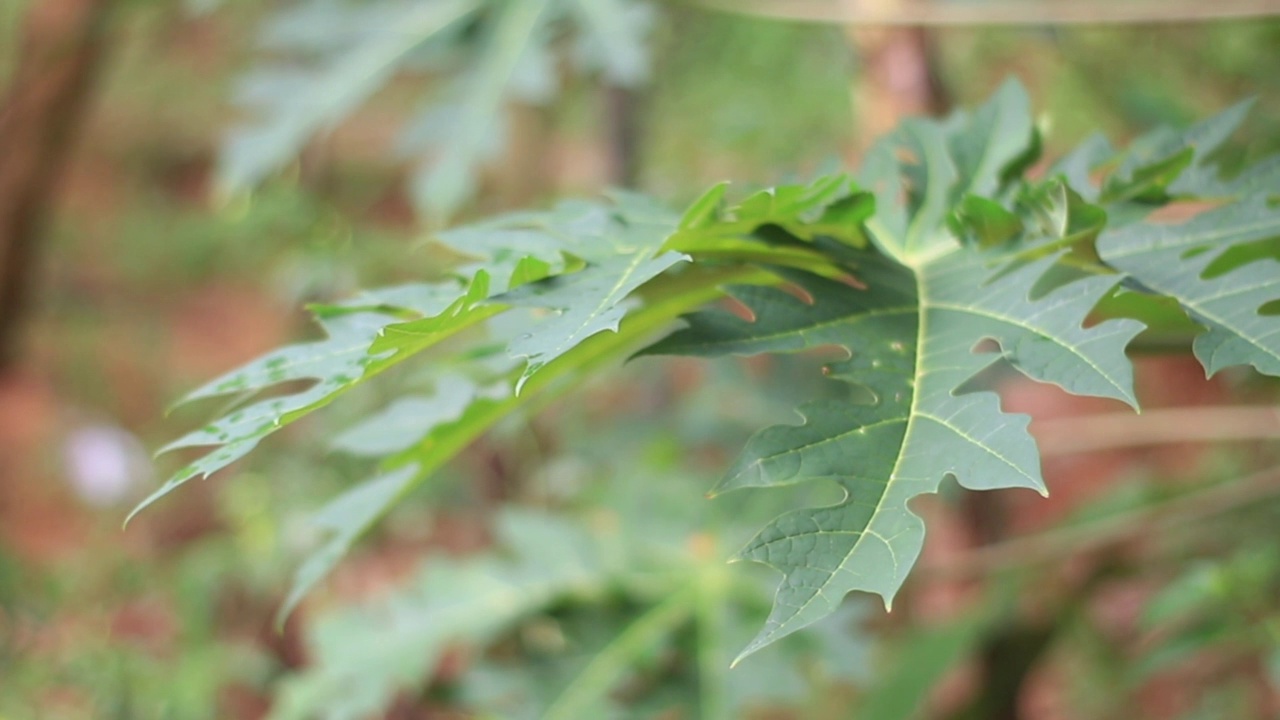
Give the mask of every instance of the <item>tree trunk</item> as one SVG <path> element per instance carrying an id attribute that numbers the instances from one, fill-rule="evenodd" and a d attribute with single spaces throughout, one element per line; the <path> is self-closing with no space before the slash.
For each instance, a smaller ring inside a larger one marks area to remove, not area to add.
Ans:
<path id="1" fill-rule="evenodd" d="M 49 209 L 77 130 L 83 122 L 94 81 L 101 64 L 105 42 L 105 26 L 112 0 L 38 0 L 32 3 L 22 30 L 18 60 L 11 84 L 0 103 L 0 372 L 17 359 L 20 323 L 30 307 L 36 252 L 45 228 Z"/>
<path id="2" fill-rule="evenodd" d="M 947 110 L 950 101 L 937 73 L 932 40 L 928 31 L 921 27 L 883 27 L 849 26 L 846 33 L 857 54 L 859 70 L 852 93 L 858 136 L 857 149 L 863 151 L 877 138 L 895 128 L 902 118 L 919 115 L 937 115 Z M 870 0 L 890 9 L 901 0 Z"/>

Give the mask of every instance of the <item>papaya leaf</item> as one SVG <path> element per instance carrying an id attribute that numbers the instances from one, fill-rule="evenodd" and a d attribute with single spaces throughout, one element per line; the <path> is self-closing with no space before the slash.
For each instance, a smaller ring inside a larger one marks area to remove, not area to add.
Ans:
<path id="1" fill-rule="evenodd" d="M 436 426 L 457 419 L 476 398 L 477 388 L 464 377 L 446 376 L 437 381 L 437 392 L 430 396 L 411 396 L 399 398 L 382 410 L 339 434 L 331 442 L 332 448 L 352 455 L 380 457 L 404 451 L 411 447 Z"/>
<path id="2" fill-rule="evenodd" d="M 810 183 L 778 186 L 757 191 L 735 204 L 726 206 L 723 201 L 728 185 L 723 183 L 713 187 L 690 206 L 667 242 L 667 249 L 686 251 L 703 251 L 731 247 L 763 226 L 777 226 L 796 238 L 811 242 L 822 236 L 853 247 L 865 247 L 867 240 L 861 224 L 875 211 L 874 197 L 869 193 L 861 191 L 847 174 L 822 176 Z"/>
<path id="3" fill-rule="evenodd" d="M 764 627 L 737 660 L 830 614 L 853 589 L 879 594 L 889 606 L 921 551 L 925 529 L 909 502 L 951 478 L 968 489 L 1023 488 L 1045 491 L 1027 417 L 1003 412 L 997 394 L 977 389 L 976 377 L 997 361 L 1071 393 L 1116 399 L 1137 407 L 1126 347 L 1145 326 L 1133 319 L 1094 319 L 1138 307 L 1146 318 L 1179 316 L 1178 333 L 1195 324 L 1194 351 L 1210 375 L 1235 364 L 1280 376 L 1280 220 L 1273 160 L 1249 166 L 1227 180 L 1219 176 L 1218 151 L 1249 108 L 1244 103 L 1186 131 L 1159 129 L 1121 153 L 1094 137 L 1034 182 L 1025 176 L 1044 148 L 1022 88 L 1011 81 L 983 106 L 939 121 L 912 118 L 869 150 L 860 172 L 764 189 L 731 201 L 726 184 L 715 185 L 680 216 L 641 196 L 616 192 L 608 202 L 566 201 L 545 212 L 520 213 L 438 233 L 436 240 L 468 258 L 448 281 L 372 291 L 342 304 L 312 308 L 328 338 L 280 349 L 193 392 L 188 399 L 236 393 L 249 402 L 165 448 L 212 447 L 143 502 L 143 507 L 192 477 L 209 474 L 244 456 L 263 438 L 393 365 L 432 350 L 457 377 L 437 385 L 434 396 L 406 397 L 339 437 L 337 447 L 381 459 L 377 474 L 330 502 L 316 518 L 327 539 L 299 570 L 283 612 L 287 612 L 379 518 L 501 419 L 536 407 L 632 354 L 712 356 L 795 353 L 832 345 L 847 356 L 827 366 L 829 377 L 857 389 L 841 398 L 800 402 L 802 424 L 768 427 L 755 434 L 713 492 L 823 481 L 843 488 L 844 498 L 831 506 L 794 509 L 770 521 L 737 556 L 775 567 L 783 577 Z M 537 29 L 562 3 L 505 4 L 491 35 L 516 38 L 503 63 L 538 43 Z M 1153 208 L 1194 196 L 1227 202 L 1178 225 L 1155 224 L 1146 217 Z M 590 683 L 569 694 L 567 716 L 604 702 Z M 746 309 L 742 316 L 703 307 L 728 295 Z M 606 666 L 611 674 L 633 655 L 624 642 Z M 587 13 L 601 37 L 620 30 Z M 652 339 L 682 315 L 686 324 L 655 343 Z"/>
<path id="4" fill-rule="evenodd" d="M 655 19 L 655 8 L 648 3 L 625 0 L 577 0 L 569 5 L 571 11 L 584 31 L 580 34 L 575 53 L 581 65 L 599 67 L 610 82 L 623 87 L 637 87 L 649 79 L 651 60 L 646 40 Z"/>
<path id="5" fill-rule="evenodd" d="M 418 466 L 407 465 L 361 483 L 330 501 L 312 517 L 312 525 L 328 535 L 320 547 L 310 553 L 296 572 L 290 589 L 276 616 L 277 625 L 282 627 L 285 620 L 310 590 L 316 586 L 337 564 L 366 529 L 386 512 L 387 508 L 402 496 L 407 487 L 414 481 L 418 473 Z"/>
<path id="6" fill-rule="evenodd" d="M 557 94 L 562 64 L 588 74 L 598 70 L 613 84 L 633 87 L 648 79 L 650 59 L 647 44 L 655 13 L 651 4 L 629 0 L 526 0 L 454 0 L 420 3 L 389 0 L 336 4 L 326 0 L 297 0 L 267 19 L 259 43 L 274 56 L 246 74 L 240 82 L 237 103 L 248 111 L 249 119 L 229 132 L 219 156 L 218 185 L 223 193 L 245 192 L 293 159 L 313 137 L 338 125 L 402 71 L 429 70 L 442 77 L 447 90 L 432 94 L 398 136 L 398 150 L 418 163 L 410 181 L 412 197 L 430 225 L 442 227 L 459 207 L 476 193 L 480 167 L 502 152 L 507 134 L 505 108 L 512 100 L 543 105 Z"/>
<path id="7" fill-rule="evenodd" d="M 548 19 L 550 0 L 526 0 L 522 2 L 499 3 L 496 9 L 497 17 L 487 30 L 483 50 L 474 72 L 461 78 L 459 101 L 449 115 L 448 131 L 439 133 L 433 144 L 437 151 L 430 160 L 421 164 L 411 180 L 411 189 L 418 204 L 434 224 L 441 225 L 475 192 L 478 182 L 475 171 L 481 162 L 494 156 L 503 146 L 501 128 L 496 125 L 513 78 L 522 66 L 529 66 L 528 55 L 542 45 L 537 42 Z"/>
<path id="8" fill-rule="evenodd" d="M 991 99 L 971 114 L 959 110 L 947 122 L 950 149 L 959 177 L 956 193 L 975 196 L 993 198 L 1010 177 L 1017 177 L 1037 158 L 1041 148 L 1030 115 L 1030 103 L 1026 91 L 1020 83 L 1012 79 L 1003 83 Z"/>
<path id="9" fill-rule="evenodd" d="M 1027 417 L 1004 414 L 994 393 L 959 393 L 966 382 L 1001 356 L 1033 379 L 1056 384 L 1073 393 L 1115 398 L 1136 406 L 1125 347 L 1143 326 L 1132 320 L 1112 320 L 1085 328 L 1087 314 L 1122 279 L 1116 275 L 1078 276 L 1036 297 L 1032 289 L 1060 262 L 1061 252 L 1002 268 L 979 250 L 959 243 L 946 223 L 957 183 L 990 188 L 1008 164 L 1018 162 L 1025 149 L 1005 145 L 990 163 L 981 150 L 959 165 L 948 147 L 986 137 L 953 120 L 948 124 L 910 120 L 877 151 L 863 177 L 880 204 L 868 225 L 879 252 L 867 250 L 852 262 L 863 291 L 834 279 L 790 269 L 775 269 L 780 278 L 803 290 L 804 300 L 774 287 L 731 287 L 728 292 L 752 312 L 751 320 L 720 311 L 705 311 L 686 317 L 686 326 L 643 352 L 705 356 L 801 351 L 832 344 L 845 350 L 851 358 L 828 367 L 833 378 L 864 387 L 875 399 L 870 405 L 826 400 L 801 406 L 804 425 L 767 428 L 756 435 L 714 492 L 830 479 L 845 488 L 846 499 L 835 506 L 794 511 L 775 519 L 738 556 L 773 566 L 785 575 L 766 625 L 738 659 L 831 613 L 850 590 L 879 593 L 889 605 L 921 550 L 924 526 L 907 505 L 914 496 L 935 492 L 946 476 L 973 490 L 1020 486 L 1044 492 L 1036 446 L 1026 430 Z M 983 340 L 995 340 L 1000 353 L 974 353 Z M 1024 143 L 1033 143 L 1028 122 Z"/>
<path id="10" fill-rule="evenodd" d="M 589 534 L 572 524 L 546 516 L 508 511 L 498 520 L 498 541 L 511 555 L 453 561 L 439 558 L 426 565 L 411 591 L 399 593 L 379 608 L 348 610 L 325 617 L 312 634 L 315 661 L 309 669 L 286 680 L 271 717 L 276 720 L 323 717 L 329 720 L 357 720 L 386 707 L 397 691 L 417 685 L 435 669 L 452 643 L 484 643 L 521 619 L 564 597 L 602 592 L 616 571 L 592 549 L 597 546 Z"/>
<path id="11" fill-rule="evenodd" d="M 851 360 L 831 366 L 832 377 L 866 387 L 877 400 L 866 406 L 826 400 L 801 407 L 805 425 L 768 428 L 755 436 L 716 490 L 785 485 L 819 479 L 836 480 L 848 493 L 840 505 L 788 513 L 773 521 L 739 555 L 773 566 L 785 576 L 767 624 L 740 658 L 831 613 L 850 590 L 876 592 L 889 604 L 918 556 L 923 540 L 923 523 L 907 507 L 913 496 L 936 492 L 943 477 L 951 476 L 968 489 L 1023 487 L 1044 492 L 1035 445 L 1026 429 L 1027 417 L 1003 414 L 994 393 L 955 394 L 959 386 L 1002 355 L 1033 379 L 1056 383 L 1073 393 L 1112 397 L 1134 404 L 1131 368 L 1122 350 L 1141 325 L 1125 319 L 1083 328 L 1088 311 L 1118 282 L 1117 276 L 1084 278 L 1033 300 L 1029 287 L 1057 258 L 1036 261 L 982 286 L 973 280 L 988 273 L 980 256 L 958 249 L 912 268 L 872 254 L 860 265 L 868 291 L 856 292 L 837 281 L 785 269 L 779 275 L 803 289 L 812 304 L 774 288 L 734 287 L 729 292 L 754 312 L 754 323 L 720 311 L 688 316 L 688 327 L 655 344 L 646 353 L 708 356 L 798 351 L 832 344 L 849 351 Z M 976 354 L 971 351 L 982 339 L 996 339 L 1002 354 Z"/>
<path id="12" fill-rule="evenodd" d="M 719 296 L 718 283 L 728 279 L 749 280 L 754 274 L 736 270 L 712 272 L 701 278 L 675 278 L 657 288 L 654 299 L 626 317 L 616 333 L 602 333 L 586 339 L 531 377 L 521 394 L 516 394 L 509 381 L 480 389 L 469 383 L 450 382 L 450 390 L 439 384 L 431 401 L 430 417 L 413 419 L 414 430 L 421 431 L 411 444 L 383 460 L 385 474 L 350 489 L 327 504 L 315 517 L 315 523 L 327 536 L 321 546 L 309 554 L 296 573 L 289 593 L 277 616 L 281 622 L 351 548 L 357 540 L 402 499 L 495 423 L 524 407 L 546 400 L 572 387 L 561 380 L 580 375 L 621 358 L 680 313 Z M 397 416 L 399 409 L 393 404 L 372 426 L 356 427 L 362 437 Z M 472 399 L 458 416 L 452 416 L 461 390 L 451 389 L 460 384 Z M 396 427 L 391 438 L 397 449 L 415 434 Z M 381 440 L 374 447 L 379 451 L 391 448 Z"/>
<path id="13" fill-rule="evenodd" d="M 355 306 L 321 308 L 316 319 L 329 336 L 324 340 L 289 346 L 270 353 L 189 393 L 181 402 L 233 393 L 254 394 L 285 382 L 306 381 L 313 383 L 303 390 L 277 395 L 231 411 L 227 415 L 164 446 L 160 452 L 193 447 L 216 448 L 180 469 L 130 513 L 129 518 L 194 477 L 205 478 L 246 455 L 264 437 L 322 407 L 353 386 L 420 351 L 483 320 L 494 312 L 494 308 L 480 306 L 487 295 L 487 275 L 480 271 L 467 286 L 451 283 L 421 287 L 414 293 L 394 289 L 381 299 L 378 293 L 366 293 Z M 415 307 L 397 307 L 379 301 L 394 299 L 420 303 Z M 425 315 L 420 320 L 402 321 L 404 312 Z"/>
<path id="14" fill-rule="evenodd" d="M 1172 196 L 1225 197 L 1237 194 L 1238 189 L 1220 180 L 1218 168 L 1211 162 L 1214 155 L 1241 123 L 1254 103 L 1246 99 L 1180 133 L 1165 126 L 1137 139 L 1119 159 L 1119 165 L 1104 181 L 1098 200 L 1104 204 L 1118 203 L 1134 200 L 1144 202 L 1160 202 Z"/>
<path id="15" fill-rule="evenodd" d="M 398 3 L 348 11 L 357 17 L 347 17 L 344 25 L 324 27 L 301 39 L 286 32 L 315 29 L 316 13 L 305 16 L 296 12 L 275 22 L 276 31 L 266 38 L 279 44 L 304 42 L 311 47 L 336 36 L 342 39 L 334 54 L 317 69 L 259 69 L 241 82 L 240 103 L 257 111 L 257 121 L 237 127 L 229 134 L 219 159 L 218 184 L 225 194 L 247 189 L 293 158 L 313 135 L 334 126 L 373 94 L 391 77 L 404 57 L 428 39 L 471 16 L 481 6 L 480 0 L 450 0 L 429 4 Z"/>
<path id="16" fill-rule="evenodd" d="M 577 273 L 524 286 L 501 299 L 514 306 L 549 308 L 559 312 L 555 316 L 535 325 L 526 333 L 511 343 L 510 351 L 514 357 L 527 358 L 527 366 L 517 386 L 518 392 L 530 376 L 592 335 L 606 330 L 615 332 L 626 311 L 623 300 L 640 286 L 676 264 L 688 260 L 688 256 L 668 251 L 654 258 L 640 252 L 629 257 L 620 256 L 604 264 L 593 265 Z"/>
<path id="17" fill-rule="evenodd" d="M 524 285 L 497 298 L 502 302 L 517 307 L 543 308 L 554 311 L 553 315 L 531 325 L 527 331 L 512 341 L 508 349 L 513 357 L 527 359 L 526 368 L 517 383 L 517 393 L 534 373 L 597 332 L 616 331 L 627 310 L 624 300 L 638 288 L 678 263 L 689 261 L 689 257 L 681 253 L 657 251 L 675 228 L 674 219 L 667 212 L 647 214 L 637 199 L 620 196 L 618 213 L 597 217 L 593 228 L 580 223 L 572 230 L 584 246 L 581 253 L 589 258 L 586 268 L 579 271 Z"/>
<path id="18" fill-rule="evenodd" d="M 1138 224 L 1103 233 L 1098 240 L 1099 253 L 1108 264 L 1126 273 L 1146 290 L 1176 299 L 1192 319 L 1204 326 L 1205 331 L 1196 337 L 1192 349 L 1210 377 L 1227 366 L 1250 365 L 1263 374 L 1280 375 L 1280 316 L 1263 314 L 1262 307 L 1280 299 L 1280 264 L 1274 243 L 1280 240 L 1280 210 L 1261 195 L 1256 196 L 1209 211 L 1179 225 Z M 1271 240 L 1271 254 L 1220 273 L 1214 271 L 1215 262 L 1222 260 L 1235 247 Z"/>

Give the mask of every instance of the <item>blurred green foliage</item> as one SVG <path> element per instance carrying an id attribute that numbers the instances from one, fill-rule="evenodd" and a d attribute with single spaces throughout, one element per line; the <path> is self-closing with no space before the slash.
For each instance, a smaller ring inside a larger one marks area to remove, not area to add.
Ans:
<path id="1" fill-rule="evenodd" d="M 416 246 L 417 229 L 393 209 L 399 174 L 382 155 L 333 153 L 319 179 L 307 169 L 289 168 L 248 197 L 219 207 L 208 201 L 206 182 L 220 133 L 237 117 L 226 101 L 234 81 L 250 63 L 256 27 L 267 11 L 256 3 L 228 2 L 194 17 L 179 2 L 122 4 L 107 81 L 46 262 L 43 312 L 36 329 L 38 361 L 48 364 L 71 410 L 116 417 L 155 447 L 166 433 L 161 406 L 209 370 L 173 367 L 162 349 L 182 321 L 160 313 L 201 289 L 222 284 L 253 286 L 280 303 L 259 313 L 283 313 L 301 301 L 338 299 L 355 288 L 434 275 L 446 261 Z M 34 561 L 0 544 L 0 716 L 4 718 L 234 718 L 228 687 L 266 698 L 289 670 L 268 626 L 289 570 L 315 538 L 299 510 L 347 486 L 356 464 L 324 451 L 322 441 L 349 421 L 335 416 L 286 434 L 251 464 L 173 513 L 214 517 L 222 528 L 159 558 L 117 553 L 119 509 L 92 511 L 97 535 L 70 560 Z M 619 505 L 645 535 L 665 536 L 678 555 L 710 517 L 682 517 L 664 532 L 648 523 L 671 512 L 663 503 L 727 516 L 710 534 L 711 559 L 746 538 L 736 523 L 750 519 L 750 509 L 693 500 L 754 425 L 791 419 L 787 405 L 740 389 L 757 371 L 722 362 L 690 386 L 642 371 L 589 389 L 541 419 L 515 421 L 398 510 L 353 564 L 362 565 L 407 544 L 416 556 L 438 552 L 424 539 L 441 515 L 487 518 L 494 488 L 516 488 L 514 501 L 577 518 L 598 503 Z M 768 182 L 808 172 L 845 153 L 854 111 L 848 101 L 853 59 L 836 29 L 775 24 L 666 6 L 654 40 L 656 68 L 646 90 L 642 183 L 677 202 L 727 175 Z M 1023 77 L 1051 125 L 1051 155 L 1097 129 L 1122 138 L 1158 123 L 1182 125 L 1243 96 L 1258 95 L 1260 105 L 1227 156 L 1234 162 L 1280 148 L 1272 118 L 1280 111 L 1280 23 L 1267 21 L 1152 28 L 940 31 L 941 75 L 956 102 L 974 103 L 1013 70 Z M 1136 651 L 1079 616 L 1055 652 L 1073 677 L 1079 717 L 1099 717 L 1121 706 L 1149 678 L 1227 652 L 1245 659 L 1221 672 L 1187 718 L 1243 717 L 1255 674 L 1280 688 L 1280 643 L 1275 636 L 1277 561 L 1270 549 L 1246 547 L 1272 537 L 1274 500 L 1203 522 L 1197 536 L 1132 575 L 1161 588 L 1144 611 L 1146 638 Z M 681 706 L 703 681 L 782 686 L 802 717 L 838 716 L 858 696 L 875 697 L 880 687 L 910 687 L 923 695 L 946 670 L 886 660 L 918 653 L 934 660 L 971 637 L 967 616 L 937 630 L 902 629 L 873 610 L 840 623 L 850 633 L 795 641 L 801 682 L 782 683 L 768 660 L 715 679 L 719 666 L 700 669 L 688 636 L 666 641 L 641 664 L 632 688 L 670 690 L 652 699 Z M 652 605 L 652 595 L 616 593 L 597 606 L 566 603 L 519 618 L 463 681 L 429 689 L 430 701 L 476 707 L 479 698 L 526 697 L 532 677 L 510 670 L 524 657 L 565 656 L 564 637 L 602 646 Z M 591 136 L 599 121 L 591 88 L 572 87 L 554 111 L 559 134 Z M 176 629 L 156 646 L 112 628 L 110 615 L 140 601 L 144 617 L 165 618 Z M 628 385 L 642 398 L 663 398 L 647 412 L 603 422 L 586 411 Z M 29 1 L 0 3 L 0 46 L 10 48 Z M 396 384 L 349 399 L 352 418 L 415 383 L 399 376 Z M 771 390 L 812 381 L 811 367 L 781 364 L 768 369 L 779 382 L 753 385 Z M 1215 481 L 1277 458 L 1222 451 L 1231 461 L 1209 472 Z M 750 626 L 764 609 L 760 588 L 749 582 L 733 596 Z M 599 478 L 618 466 L 622 448 L 638 476 L 671 478 L 658 492 L 634 477 Z M 409 106 L 393 89 L 352 123 Z M 345 612 L 350 598 L 338 590 L 318 600 L 316 613 Z M 1275 400 L 1274 386 L 1245 385 L 1244 399 Z M 1033 565 L 1010 570 L 1036 580 L 1054 573 Z M 17 54 L 2 53 L 0 78 L 7 77 Z M 820 664 L 842 652 L 851 657 L 834 670 Z M 41 450 L 43 467 L 56 464 L 53 447 Z M 180 191 L 188 168 L 197 181 L 189 192 Z M 921 670 L 914 684 L 895 673 Z M 126 360 L 103 361 L 120 346 Z M 396 578 L 375 581 L 385 595 Z M 902 712 L 919 714 L 925 697 Z"/>

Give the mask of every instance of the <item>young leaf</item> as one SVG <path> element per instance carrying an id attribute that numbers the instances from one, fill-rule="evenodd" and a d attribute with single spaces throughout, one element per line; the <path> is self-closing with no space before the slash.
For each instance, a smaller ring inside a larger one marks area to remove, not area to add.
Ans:
<path id="1" fill-rule="evenodd" d="M 994 198 L 1008 174 L 1017 175 L 1034 160 L 1040 149 L 1031 119 L 1029 98 L 1023 86 L 1015 80 L 1010 79 L 1003 83 L 990 100 L 970 115 L 962 111 L 955 113 L 948 122 L 949 147 L 959 176 L 958 194 Z"/>
<path id="2" fill-rule="evenodd" d="M 191 446 L 216 448 L 174 473 L 167 482 L 140 503 L 130 514 L 129 518 L 190 479 L 208 476 L 246 455 L 264 437 L 329 403 L 339 394 L 421 350 L 490 316 L 495 309 L 479 306 L 487 295 L 487 277 L 482 271 L 466 287 L 454 283 L 393 289 L 380 293 L 367 293 L 346 307 L 318 307 L 316 318 L 329 337 L 325 340 L 289 346 L 270 353 L 189 393 L 181 402 L 234 393 L 252 394 L 290 381 L 314 381 L 307 389 L 279 395 L 231 411 L 227 415 L 164 446 L 160 453 Z M 406 322 L 401 319 L 405 314 L 425 316 L 419 320 Z"/>

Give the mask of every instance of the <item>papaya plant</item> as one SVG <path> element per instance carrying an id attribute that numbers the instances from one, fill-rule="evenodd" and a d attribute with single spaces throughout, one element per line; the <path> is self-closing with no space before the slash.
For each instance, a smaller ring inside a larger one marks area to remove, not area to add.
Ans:
<path id="1" fill-rule="evenodd" d="M 390 509 L 504 417 L 535 409 L 623 362 L 677 355 L 705 358 L 838 350 L 824 371 L 848 392 L 799 405 L 800 423 L 766 427 L 753 436 L 711 493 L 827 482 L 843 488 L 843 500 L 820 507 L 793 507 L 763 526 L 737 556 L 775 568 L 783 576 L 767 620 L 738 660 L 829 616 L 852 590 L 878 594 L 889 608 L 920 553 L 926 527 L 908 504 L 950 478 L 971 491 L 1021 487 L 1047 494 L 1027 417 L 1002 411 L 999 396 L 982 385 L 983 372 L 998 362 L 1071 393 L 1114 399 L 1138 408 L 1127 349 L 1143 340 L 1143 319 L 1176 308 L 1179 336 L 1210 376 L 1232 365 L 1280 376 L 1280 164 L 1272 158 L 1227 175 L 1214 156 L 1248 111 L 1247 101 L 1183 132 L 1163 128 L 1118 151 L 1098 137 L 1048 165 L 1024 88 L 1010 80 L 983 106 L 938 120 L 910 118 L 871 148 L 858 171 L 741 194 L 716 184 L 680 215 L 643 196 L 619 191 L 600 201 L 569 200 L 544 211 L 517 213 L 439 232 L 433 239 L 466 258 L 447 279 L 367 291 L 344 302 L 310 308 L 327 338 L 278 349 L 189 393 L 183 402 L 234 394 L 239 399 L 228 413 L 164 448 L 212 448 L 176 473 L 134 513 L 195 477 L 206 477 L 248 454 L 261 440 L 391 368 L 421 355 L 436 390 L 430 395 L 400 398 L 336 439 L 343 449 L 377 459 L 377 473 L 330 501 L 317 517 L 328 538 L 300 567 L 281 613 L 286 615 Z M 1190 219 L 1168 221 L 1176 209 Z"/>
<path id="2" fill-rule="evenodd" d="M 219 157 L 218 182 L 224 195 L 245 191 L 295 157 L 312 137 L 336 125 L 401 73 L 448 75 L 444 89 L 432 94 L 399 134 L 399 152 L 419 160 L 411 182 L 416 205 L 435 223 L 447 218 L 475 193 L 477 166 L 501 153 L 505 143 L 506 103 L 513 99 L 536 105 L 546 104 L 559 90 L 558 64 L 564 62 L 581 73 L 595 73 L 617 87 L 634 87 L 646 80 L 649 70 L 647 36 L 654 17 L 650 5 L 632 0 L 455 0 L 433 3 L 408 3 L 392 0 L 339 5 L 325 0 L 299 0 L 272 14 L 262 26 L 259 40 L 265 56 L 239 80 L 237 100 L 248 117 L 228 133 Z"/>

